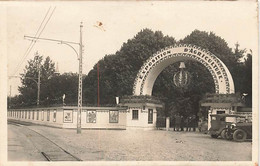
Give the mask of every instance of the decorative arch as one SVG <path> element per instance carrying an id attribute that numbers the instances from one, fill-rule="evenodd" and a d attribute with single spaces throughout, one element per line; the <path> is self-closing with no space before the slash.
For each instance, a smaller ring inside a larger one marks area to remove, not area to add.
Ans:
<path id="1" fill-rule="evenodd" d="M 215 93 L 220 94 L 228 94 L 235 93 L 234 85 L 232 77 L 228 69 L 222 61 L 213 54 L 207 50 L 201 48 L 194 45 L 189 45 L 183 44 L 185 45 L 176 45 L 165 48 L 157 52 L 150 57 L 144 64 L 139 71 L 135 80 L 133 88 L 133 95 L 152 95 L 152 91 L 154 83 L 159 74 L 167 67 L 172 64 L 178 62 L 187 60 L 191 60 L 199 62 L 207 68 L 211 74 L 213 78 L 215 86 Z"/>

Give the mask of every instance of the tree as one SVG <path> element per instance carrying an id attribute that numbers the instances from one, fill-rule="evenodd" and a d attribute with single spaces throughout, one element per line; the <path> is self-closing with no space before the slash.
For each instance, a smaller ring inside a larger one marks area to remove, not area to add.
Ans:
<path id="1" fill-rule="evenodd" d="M 246 58 L 245 59 L 243 65 L 244 63 L 244 69 L 243 74 L 244 78 L 243 79 L 241 91 L 242 93 L 246 93 L 248 95 L 245 97 L 246 101 L 246 106 L 248 107 L 252 107 L 252 52 L 248 53 Z"/>
<path id="2" fill-rule="evenodd" d="M 131 95 L 132 93 L 133 86 L 136 75 L 146 59 L 148 59 L 152 54 L 161 49 L 167 46 L 173 45 L 176 43 L 174 38 L 167 36 L 165 36 L 159 31 L 154 32 L 148 29 L 142 29 L 133 39 L 129 39 L 126 43 L 124 43 L 119 51 L 114 54 L 110 55 L 106 55 L 103 59 L 98 62 L 100 70 L 99 69 L 100 81 L 100 105 L 111 105 L 115 104 L 115 97 L 118 96 Z M 95 65 L 93 69 L 89 73 L 83 83 L 84 102 L 89 103 L 96 105 L 97 103 L 97 65 Z"/>
<path id="3" fill-rule="evenodd" d="M 7 99 L 7 102 L 8 108 L 18 108 L 22 107 L 24 103 L 23 102 L 21 96 L 22 95 L 16 95 L 12 97 L 9 96 Z"/>
<path id="4" fill-rule="evenodd" d="M 63 96 L 65 93 L 65 98 L 64 103 L 67 105 L 77 105 L 78 97 L 78 74 L 74 73 L 65 73 L 61 75 L 56 75 L 50 78 L 46 86 L 49 89 L 46 91 L 47 99 L 46 97 L 43 104 L 46 105 L 59 105 L 63 104 Z"/>
<path id="5" fill-rule="evenodd" d="M 174 38 L 167 36 L 165 36 L 159 31 L 154 32 L 148 29 L 144 29 L 131 39 L 124 43 L 119 51 L 111 55 L 106 55 L 103 59 L 98 62 L 100 67 L 100 96 L 101 104 L 111 104 L 115 103 L 115 96 L 131 95 L 134 81 L 138 71 L 145 61 L 154 53 L 167 46 L 174 45 L 176 42 Z M 213 79 L 210 73 L 202 64 L 192 61 L 185 61 L 186 68 L 191 74 L 192 83 L 185 89 L 180 89 L 174 86 L 172 79 L 174 74 L 179 70 L 179 63 L 173 64 L 166 68 L 158 77 L 155 82 L 153 89 L 153 95 L 162 98 L 165 104 L 165 112 L 161 115 L 169 115 L 173 112 L 178 112 L 186 116 L 189 114 L 197 114 L 200 108 L 199 103 L 205 93 L 213 93 L 215 92 Z M 224 62 L 234 78 L 236 88 L 241 89 L 242 82 L 237 81 L 239 77 L 241 77 L 242 72 L 238 72 L 238 68 L 243 71 L 240 60 L 244 53 L 243 50 L 239 50 L 239 45 L 237 44 L 234 52 L 228 46 L 225 40 L 211 32 L 195 30 L 191 34 L 177 42 L 179 43 L 196 45 L 202 48 L 209 50 Z M 85 94 L 84 102 L 95 104 L 97 103 L 97 64 L 84 80 L 84 89 L 83 93 Z"/>
<path id="6" fill-rule="evenodd" d="M 252 53 L 247 55 L 247 57 L 244 61 L 240 60 L 245 57 L 246 49 L 239 49 L 239 44 L 237 43 L 233 52 L 228 46 L 225 40 L 211 32 L 195 30 L 183 39 L 177 42 L 173 37 L 165 36 L 159 31 L 154 32 L 148 29 L 143 29 L 132 38 L 127 41 L 115 54 L 107 55 L 98 62 L 99 66 L 100 105 L 115 105 L 115 96 L 132 95 L 133 86 L 136 75 L 143 64 L 147 59 L 162 48 L 178 43 L 187 44 L 193 44 L 210 51 L 223 61 L 233 76 L 236 91 L 252 94 Z M 153 95 L 161 98 L 165 104 L 165 109 L 159 114 L 168 116 L 177 113 L 186 116 L 193 114 L 197 114 L 200 108 L 199 103 L 205 93 L 213 93 L 215 92 L 213 79 L 209 71 L 200 63 L 192 61 L 185 61 L 186 69 L 191 75 L 191 84 L 186 88 L 177 88 L 172 81 L 174 74 L 179 70 L 179 63 L 172 64 L 162 71 L 156 80 L 153 89 Z M 54 65 L 48 56 L 43 63 L 43 58 L 37 54 L 34 59 L 29 61 L 22 77 L 22 85 L 19 89 L 21 93 L 19 100 L 29 105 L 35 104 L 37 87 L 36 83 L 25 77 L 32 77 L 37 78 L 38 74 L 38 64 L 42 64 L 40 69 L 42 74 L 41 78 L 42 82 L 41 87 L 43 90 L 41 94 L 42 104 L 46 105 L 55 104 L 61 104 L 63 94 L 66 95 L 65 104 L 76 104 L 78 91 L 78 78 L 77 74 L 71 73 L 67 73 L 60 75 L 54 75 Z M 97 105 L 97 63 L 84 79 L 83 77 L 83 105 Z M 247 103 L 250 104 L 250 99 Z"/>
<path id="7" fill-rule="evenodd" d="M 21 76 L 21 80 L 22 84 L 19 88 L 20 95 L 14 97 L 8 100 L 11 101 L 10 106 L 15 107 L 28 107 L 36 105 L 37 98 L 37 94 L 38 86 L 37 88 L 39 70 L 40 72 L 40 106 L 63 105 L 63 95 L 65 95 L 64 103 L 68 105 L 77 105 L 78 99 L 78 73 L 65 73 L 61 75 L 56 73 L 55 72 L 55 65 L 49 57 L 46 57 L 43 62 L 43 56 L 41 56 L 36 52 L 33 59 L 29 60 L 24 70 L 24 72 Z M 83 74 L 83 78 L 85 77 Z"/>
<path id="8" fill-rule="evenodd" d="M 36 51 L 34 58 L 28 61 L 28 63 L 25 68 L 23 74 L 21 74 L 21 78 L 22 86 L 18 87 L 18 89 L 21 95 L 21 100 L 24 104 L 24 106 L 29 106 L 36 105 L 37 99 L 37 93 L 38 87 L 37 87 L 39 72 L 40 74 L 41 90 L 40 94 L 40 98 L 44 99 L 45 97 L 46 99 L 46 92 L 48 91 L 48 87 L 45 86 L 48 79 L 54 75 L 55 70 L 54 63 L 50 59 L 48 56 L 43 63 L 43 56 L 40 56 Z"/>

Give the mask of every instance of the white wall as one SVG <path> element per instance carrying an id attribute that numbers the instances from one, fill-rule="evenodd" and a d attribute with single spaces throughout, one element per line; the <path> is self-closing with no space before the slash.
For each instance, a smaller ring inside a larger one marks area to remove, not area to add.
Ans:
<path id="1" fill-rule="evenodd" d="M 156 108 L 149 107 L 145 107 L 144 111 L 143 108 L 139 107 L 129 107 L 127 114 L 127 120 L 126 118 L 127 123 L 126 125 L 128 129 L 134 128 L 138 128 L 155 129 L 156 127 L 156 121 L 157 115 Z M 148 121 L 148 109 L 153 109 L 153 123 L 149 124 Z M 138 110 L 138 119 L 132 119 L 132 114 L 133 110 Z"/>
<path id="2" fill-rule="evenodd" d="M 76 128 L 77 126 L 77 107 L 56 107 L 54 108 L 41 108 L 19 109 L 12 109 L 8 110 L 8 119 L 12 119 L 44 125 L 56 127 L 67 128 Z M 89 107 L 85 107 L 82 111 L 81 118 L 81 127 L 84 128 L 101 128 L 108 129 L 106 128 L 121 129 L 125 129 L 126 127 L 126 110 L 124 109 L 118 109 L 115 107 L 106 107 L 106 109 L 105 109 L 101 107 L 95 107 L 94 110 L 96 111 L 96 123 L 87 123 L 86 115 L 87 117 L 86 111 L 89 110 L 93 110 L 93 108 Z M 118 119 L 118 123 L 110 123 L 109 120 L 109 110 L 117 110 L 119 115 Z M 67 111 L 71 111 L 73 112 L 72 121 L 65 121 L 64 118 L 64 113 L 65 109 Z M 47 112 L 50 111 L 50 117 L 48 122 L 47 120 Z M 14 112 L 18 112 L 18 117 L 14 117 Z M 37 121 L 37 119 L 37 111 L 39 111 L 39 116 Z M 56 119 L 54 119 L 54 112 L 56 112 Z M 33 115 L 34 112 L 34 119 L 32 119 Z M 25 113 L 27 113 L 26 118 L 25 117 Z M 30 115 L 30 120 L 29 117 L 29 113 Z M 13 114 L 10 113 L 13 112 Z"/>

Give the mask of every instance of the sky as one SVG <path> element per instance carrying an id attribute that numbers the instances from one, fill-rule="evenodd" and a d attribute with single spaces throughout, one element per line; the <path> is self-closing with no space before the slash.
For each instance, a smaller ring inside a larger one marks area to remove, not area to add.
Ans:
<path id="1" fill-rule="evenodd" d="M 24 55 L 30 44 L 30 41 L 24 39 L 24 35 L 34 36 L 49 8 L 56 9 L 43 31 L 40 37 L 77 42 L 79 42 L 79 30 L 80 22 L 83 22 L 83 43 L 84 47 L 83 60 L 83 74 L 87 74 L 93 67 L 96 63 L 106 55 L 113 54 L 120 49 L 124 42 L 132 38 L 140 31 L 146 27 L 154 31 L 159 30 L 165 35 L 171 36 L 178 40 L 182 39 L 196 29 L 203 31 L 213 32 L 224 39 L 232 49 L 235 47 L 235 43 L 239 43 L 241 48 L 252 49 L 253 55 L 257 56 L 257 3 L 252 1 L 229 1 L 225 2 L 221 1 L 208 2 L 196 1 L 137 1 L 103 1 L 91 2 L 93 1 L 65 2 L 57 1 L 55 2 L 2 2 L 2 7 L 1 18 L 5 17 L 5 23 L 6 31 L 5 35 L 7 43 L 7 75 L 9 76 L 22 74 L 28 60 L 33 58 L 36 51 L 45 57 L 49 56 L 58 65 L 60 73 L 69 72 L 78 72 L 78 63 L 77 56 L 73 50 L 68 46 L 46 41 L 38 41 L 23 61 Z M 15 95 L 19 93 L 17 88 L 20 84 L 20 78 L 8 79 L 8 94 Z M 96 28 L 97 22 L 102 22 L 102 28 Z M 19 63 L 23 64 L 16 70 Z M 74 47 L 78 50 L 78 46 Z"/>

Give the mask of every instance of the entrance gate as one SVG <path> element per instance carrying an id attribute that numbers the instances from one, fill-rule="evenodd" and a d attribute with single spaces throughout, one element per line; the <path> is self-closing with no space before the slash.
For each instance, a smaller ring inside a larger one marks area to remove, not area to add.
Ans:
<path id="1" fill-rule="evenodd" d="M 142 98 L 141 96 L 152 97 L 152 92 L 155 81 L 158 76 L 165 68 L 174 63 L 189 60 L 198 62 L 205 66 L 209 71 L 214 81 L 215 89 L 215 94 L 234 94 L 235 92 L 233 80 L 231 75 L 228 69 L 222 61 L 217 57 L 213 54 L 207 50 L 201 48 L 194 45 L 187 45 L 176 45 L 165 48 L 157 52 L 148 59 L 141 68 L 138 73 L 134 83 L 133 90 L 133 96 L 136 96 L 134 102 L 131 102 L 131 99 L 126 103 L 123 102 L 122 105 L 130 107 L 130 111 L 132 107 L 141 107 L 142 111 L 148 103 L 149 103 L 149 109 L 153 109 L 156 115 L 156 107 L 162 107 L 162 104 L 158 106 L 158 103 L 151 105 L 151 102 L 144 102 L 142 99 L 140 102 L 136 101 L 137 97 Z M 231 108 L 224 109 L 226 114 L 231 112 Z M 216 114 L 216 110 L 210 109 L 212 114 Z M 156 122 L 152 125 L 155 127 Z M 146 114 L 143 116 L 147 116 L 147 112 Z M 142 115 L 140 113 L 140 118 Z M 149 118 L 142 118 L 145 119 Z"/>

